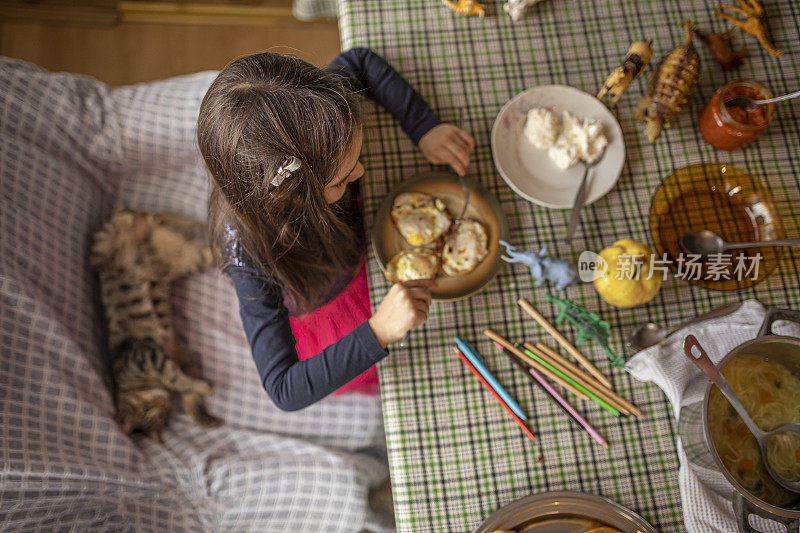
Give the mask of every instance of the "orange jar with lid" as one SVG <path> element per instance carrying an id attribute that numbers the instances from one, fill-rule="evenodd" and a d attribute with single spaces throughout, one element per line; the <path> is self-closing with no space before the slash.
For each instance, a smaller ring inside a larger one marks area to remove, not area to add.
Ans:
<path id="1" fill-rule="evenodd" d="M 773 114 L 774 103 L 747 109 L 735 106 L 726 106 L 724 103 L 726 99 L 736 96 L 746 96 L 756 100 L 772 98 L 770 92 L 761 84 L 752 80 L 741 79 L 730 82 L 717 90 L 706 105 L 699 118 L 699 129 L 705 140 L 718 149 L 730 151 L 737 150 L 765 130 Z"/>

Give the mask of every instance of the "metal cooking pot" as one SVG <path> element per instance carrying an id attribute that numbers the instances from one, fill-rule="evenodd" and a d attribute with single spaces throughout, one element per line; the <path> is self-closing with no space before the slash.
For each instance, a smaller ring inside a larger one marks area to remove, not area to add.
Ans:
<path id="1" fill-rule="evenodd" d="M 756 532 L 749 523 L 749 516 L 754 515 L 783 524 L 789 533 L 797 533 L 800 529 L 800 500 L 787 507 L 778 507 L 757 498 L 740 485 L 724 466 L 711 438 L 708 413 L 710 396 L 713 386 L 703 374 L 696 379 L 706 382 L 705 394 L 702 400 L 682 406 L 679 416 L 679 430 L 683 447 L 691 467 L 701 476 L 717 472 L 721 473 L 733 488 L 733 504 L 740 532 L 749 533 Z M 732 360 L 743 355 L 761 357 L 775 363 L 783 365 L 795 375 L 800 376 L 800 339 L 794 337 L 774 335 L 772 331 L 773 323 L 778 320 L 787 320 L 800 324 L 800 312 L 784 309 L 771 309 L 767 312 L 757 337 L 738 346 L 731 351 L 718 363 L 717 367 L 721 370 Z M 699 386 L 701 382 L 697 381 L 692 385 Z"/>

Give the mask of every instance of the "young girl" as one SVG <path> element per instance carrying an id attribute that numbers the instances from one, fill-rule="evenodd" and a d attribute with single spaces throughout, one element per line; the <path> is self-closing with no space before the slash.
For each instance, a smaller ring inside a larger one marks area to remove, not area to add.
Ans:
<path id="1" fill-rule="evenodd" d="M 365 271 L 365 239 L 355 182 L 365 173 L 359 159 L 363 136 L 358 92 L 373 98 L 391 113 L 432 164 L 448 164 L 458 173 L 464 174 L 475 142 L 469 134 L 440 120 L 406 81 L 379 56 L 362 47 L 338 55 L 324 71 L 296 58 L 264 52 L 236 59 L 222 70 L 209 89 L 201 105 L 198 124 L 199 147 L 214 180 L 209 206 L 209 221 L 212 247 L 233 281 L 239 300 L 242 321 L 264 388 L 278 407 L 285 410 L 301 409 L 349 383 L 349 389 L 375 393 L 378 384 L 373 365 L 387 355 L 386 347 L 426 321 L 434 282 L 426 280 L 393 285 L 373 315 L 370 310 Z"/>

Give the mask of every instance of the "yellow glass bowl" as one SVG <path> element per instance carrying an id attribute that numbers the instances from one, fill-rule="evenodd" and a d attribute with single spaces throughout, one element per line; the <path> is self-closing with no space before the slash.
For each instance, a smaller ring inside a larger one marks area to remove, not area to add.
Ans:
<path id="1" fill-rule="evenodd" d="M 686 272 L 688 267 L 680 264 L 679 255 L 686 257 L 679 244 L 679 240 L 686 232 L 705 229 L 715 232 L 727 242 L 750 242 L 785 238 L 784 228 L 770 193 L 765 186 L 746 172 L 727 164 L 707 163 L 687 166 L 675 171 L 663 181 L 655 193 L 651 204 L 649 220 L 651 234 L 659 258 L 666 256 L 670 268 L 678 275 L 680 267 Z M 701 263 L 699 280 L 694 275 L 687 278 L 691 283 L 710 289 L 723 291 L 740 290 L 757 284 L 775 270 L 783 254 L 782 247 L 757 248 L 728 250 L 724 253 L 731 255 L 731 265 L 727 269 L 720 267 L 724 262 L 717 262 L 716 268 L 710 266 L 712 262 L 704 259 Z M 744 254 L 744 266 L 752 266 L 754 261 L 758 261 L 758 271 L 745 276 L 736 276 L 735 268 L 740 254 Z M 758 253 L 761 261 L 755 259 Z"/>

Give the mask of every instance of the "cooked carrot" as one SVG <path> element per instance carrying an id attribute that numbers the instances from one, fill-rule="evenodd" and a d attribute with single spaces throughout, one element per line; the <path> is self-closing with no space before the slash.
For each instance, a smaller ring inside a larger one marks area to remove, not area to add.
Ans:
<path id="1" fill-rule="evenodd" d="M 759 396 L 760 401 L 763 403 L 767 403 L 772 401 L 773 399 L 772 395 L 769 391 L 763 390 L 761 390 Z"/>
<path id="2" fill-rule="evenodd" d="M 795 451 L 795 455 L 796 459 L 800 460 L 800 449 L 796 449 Z"/>
<path id="3" fill-rule="evenodd" d="M 754 467 L 754 461 L 750 459 L 745 459 L 740 462 L 739 466 L 740 466 L 741 470 L 746 471 L 752 471 Z"/>
<path id="4" fill-rule="evenodd" d="M 773 382 L 777 379 L 777 377 L 775 373 L 767 371 L 769 372 L 765 372 L 764 376 L 768 381 Z"/>

